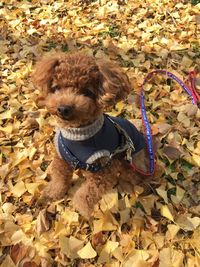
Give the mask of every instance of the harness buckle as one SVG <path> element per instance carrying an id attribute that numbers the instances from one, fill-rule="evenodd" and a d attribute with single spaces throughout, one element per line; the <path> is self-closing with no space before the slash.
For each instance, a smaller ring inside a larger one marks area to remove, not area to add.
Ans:
<path id="1" fill-rule="evenodd" d="M 129 147 L 126 151 L 126 158 L 131 164 L 132 162 L 132 153 L 133 151 L 131 147 Z"/>

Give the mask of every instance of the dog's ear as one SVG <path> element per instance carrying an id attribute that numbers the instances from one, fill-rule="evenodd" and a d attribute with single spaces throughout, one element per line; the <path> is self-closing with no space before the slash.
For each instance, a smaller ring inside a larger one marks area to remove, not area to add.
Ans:
<path id="1" fill-rule="evenodd" d="M 59 63 L 59 55 L 55 54 L 44 58 L 36 64 L 35 70 L 34 71 L 32 75 L 32 79 L 33 83 L 37 88 L 41 90 L 42 96 L 44 96 L 45 97 L 48 93 L 49 88 L 51 85 L 53 74 L 55 68 Z"/>
<path id="2" fill-rule="evenodd" d="M 111 106 L 115 104 L 119 101 L 125 99 L 128 95 L 131 89 L 131 85 L 127 75 L 124 72 L 120 67 L 113 63 L 102 60 L 98 60 L 97 63 L 100 73 L 100 85 L 99 83 L 100 89 L 99 87 L 100 93 L 99 100 L 101 104 L 105 107 L 107 107 Z"/>

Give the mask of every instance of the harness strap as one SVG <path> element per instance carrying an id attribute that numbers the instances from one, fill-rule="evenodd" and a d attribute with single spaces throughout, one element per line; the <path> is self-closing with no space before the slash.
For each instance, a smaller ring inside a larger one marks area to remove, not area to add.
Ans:
<path id="1" fill-rule="evenodd" d="M 188 87 L 176 76 L 172 73 L 166 70 L 161 70 L 157 69 L 149 73 L 145 78 L 141 87 L 140 96 L 140 103 L 142 119 L 146 137 L 147 148 L 149 155 L 150 164 L 150 168 L 149 172 L 145 172 L 136 167 L 132 162 L 131 166 L 135 172 L 136 171 L 141 174 L 146 176 L 150 176 L 154 174 L 156 161 L 155 158 L 152 141 L 152 135 L 150 125 L 148 121 L 146 111 L 145 104 L 144 89 L 144 85 L 151 79 L 154 74 L 163 74 L 174 80 L 189 94 L 192 99 L 192 104 L 196 105 L 198 101 L 200 104 L 200 96 L 197 92 L 195 85 L 195 79 L 196 75 L 195 71 L 189 73 L 188 82 L 190 82 L 190 87 Z"/>
<path id="2" fill-rule="evenodd" d="M 69 162 L 69 163 L 73 169 L 74 168 L 75 170 L 81 168 L 79 169 L 84 169 L 93 172 L 97 172 L 101 169 L 101 165 L 99 164 L 90 164 L 83 162 L 76 158 L 73 154 L 69 149 L 64 143 L 64 138 L 61 132 L 60 132 L 59 136 L 59 140 L 62 146 L 64 152 L 62 156 L 65 161 Z"/>
<path id="3" fill-rule="evenodd" d="M 132 154 L 135 150 L 135 147 L 131 139 L 125 130 L 118 124 L 114 121 L 107 115 L 105 113 L 105 115 L 114 125 L 123 138 L 123 140 L 116 149 L 111 153 L 111 157 L 122 152 L 126 151 L 126 159 L 130 162 L 132 162 Z"/>

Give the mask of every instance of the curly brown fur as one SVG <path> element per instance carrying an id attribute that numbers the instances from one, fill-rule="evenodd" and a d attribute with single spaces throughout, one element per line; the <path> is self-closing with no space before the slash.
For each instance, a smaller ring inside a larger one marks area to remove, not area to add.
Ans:
<path id="1" fill-rule="evenodd" d="M 121 69 L 112 63 L 101 60 L 96 60 L 93 58 L 76 53 L 72 54 L 64 54 L 60 53 L 43 59 L 36 67 L 36 71 L 33 75 L 33 82 L 41 89 L 44 102 L 43 102 L 51 114 L 57 115 L 57 107 L 63 105 L 68 105 L 73 107 L 73 113 L 71 116 L 70 121 L 57 118 L 59 122 L 63 127 L 77 127 L 89 124 L 97 118 L 104 108 L 114 105 L 118 101 L 124 99 L 130 91 L 130 85 L 127 77 L 121 70 Z"/>
<path id="2" fill-rule="evenodd" d="M 58 53 L 43 59 L 37 64 L 36 69 L 33 75 L 33 82 L 40 88 L 42 95 L 43 103 L 47 108 L 50 113 L 56 116 L 59 126 L 63 128 L 74 127 L 82 127 L 90 124 L 97 119 L 104 109 L 112 106 L 121 100 L 125 99 L 129 94 L 131 87 L 127 76 L 120 67 L 110 62 L 103 60 L 97 60 L 94 58 L 77 53 L 69 54 Z M 119 182 L 130 185 L 139 182 L 139 177 L 132 171 L 124 160 L 113 159 L 111 166 L 107 167 L 95 174 L 90 172 L 82 171 L 85 180 L 75 194 L 73 201 L 75 207 L 81 214 L 87 218 L 91 216 L 94 206 L 101 198 L 104 193 Z M 53 199 L 57 199 L 63 197 L 69 188 L 73 171 L 67 163 L 62 160 L 56 155 L 49 168 L 51 181 L 44 191 L 43 195 Z M 135 157 L 137 163 L 141 169 L 146 170 L 147 165 L 145 160 L 146 156 L 144 151 L 140 151 Z M 67 114 L 60 113 L 60 107 L 67 106 L 69 109 Z"/>

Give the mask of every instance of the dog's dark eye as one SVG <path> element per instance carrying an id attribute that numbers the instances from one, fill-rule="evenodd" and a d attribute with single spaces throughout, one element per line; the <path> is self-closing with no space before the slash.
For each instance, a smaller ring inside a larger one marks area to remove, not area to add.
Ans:
<path id="1" fill-rule="evenodd" d="M 51 92 L 53 93 L 59 90 L 61 88 L 57 85 L 53 85 L 52 87 L 51 85 Z"/>
<path id="2" fill-rule="evenodd" d="M 88 89 L 86 89 L 83 94 L 84 94 L 84 96 L 92 98 L 95 98 L 95 94 L 91 91 Z"/>

